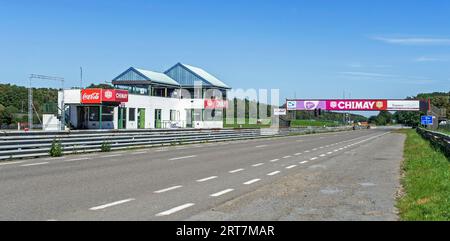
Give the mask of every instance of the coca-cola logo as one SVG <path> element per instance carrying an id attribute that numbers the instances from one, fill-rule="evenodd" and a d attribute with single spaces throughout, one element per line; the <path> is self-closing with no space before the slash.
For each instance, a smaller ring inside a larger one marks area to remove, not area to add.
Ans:
<path id="1" fill-rule="evenodd" d="M 89 94 L 85 93 L 83 94 L 82 99 L 83 100 L 99 100 L 100 98 L 100 97 L 99 93 L 94 92 L 94 93 Z"/>

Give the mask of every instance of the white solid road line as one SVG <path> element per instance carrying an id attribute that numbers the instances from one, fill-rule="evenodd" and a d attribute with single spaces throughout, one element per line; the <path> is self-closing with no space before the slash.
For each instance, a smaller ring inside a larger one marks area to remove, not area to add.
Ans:
<path id="1" fill-rule="evenodd" d="M 297 166 L 298 165 L 293 165 L 286 167 L 286 169 L 291 169 Z"/>
<path id="2" fill-rule="evenodd" d="M 113 157 L 122 156 L 122 154 L 113 154 L 111 155 L 99 156 L 99 158 L 106 158 Z"/>
<path id="3" fill-rule="evenodd" d="M 231 189 L 231 188 L 229 189 L 225 189 L 225 190 L 209 195 L 212 197 L 217 197 L 225 194 L 230 192 L 234 190 L 235 189 Z"/>
<path id="4" fill-rule="evenodd" d="M 75 159 L 71 159 L 63 161 L 66 162 L 72 162 L 74 161 L 87 160 L 91 158 L 77 158 Z"/>
<path id="5" fill-rule="evenodd" d="M 252 184 L 261 180 L 262 179 L 254 179 L 249 181 L 248 181 L 242 184 L 247 185 L 248 185 Z"/>
<path id="6" fill-rule="evenodd" d="M 209 177 L 197 180 L 197 182 L 203 182 L 217 178 L 219 177 L 217 176 L 213 176 Z"/>
<path id="7" fill-rule="evenodd" d="M 8 165 L 17 164 L 23 163 L 26 161 L 16 161 L 14 162 L 10 162 L 0 163 L 0 166 L 4 165 Z"/>
<path id="8" fill-rule="evenodd" d="M 309 162 L 307 161 L 304 161 L 300 162 L 300 164 L 304 164 Z"/>
<path id="9" fill-rule="evenodd" d="M 260 145 L 258 146 L 255 147 L 257 148 L 267 147 L 269 145 Z"/>
<path id="10" fill-rule="evenodd" d="M 230 173 L 235 173 L 245 170 L 241 168 L 242 169 L 238 169 L 230 171 L 228 172 Z"/>
<path id="11" fill-rule="evenodd" d="M 49 157 L 51 158 L 46 158 L 42 160 L 48 161 L 53 160 L 59 160 L 67 158 L 65 157 Z"/>
<path id="12" fill-rule="evenodd" d="M 136 199 L 130 198 L 132 199 L 127 199 L 114 202 L 106 204 L 103 205 L 90 208 L 90 210 L 94 211 L 103 209 L 109 207 L 125 203 L 135 200 Z"/>
<path id="13" fill-rule="evenodd" d="M 40 163 L 25 164 L 20 166 L 25 167 L 31 166 L 44 165 L 50 163 L 48 162 L 38 162 Z"/>
<path id="14" fill-rule="evenodd" d="M 263 163 L 260 163 L 252 165 L 253 167 L 257 167 L 265 164 Z"/>
<path id="15" fill-rule="evenodd" d="M 183 187 L 180 185 L 179 186 L 175 186 L 163 189 L 156 191 L 153 192 L 156 193 L 158 193 L 156 194 L 162 193 L 176 189 Z"/>
<path id="16" fill-rule="evenodd" d="M 196 157 L 196 155 L 192 155 L 190 156 L 186 156 L 173 158 L 169 159 L 170 161 L 177 160 L 185 159 L 192 158 Z"/>
<path id="17" fill-rule="evenodd" d="M 166 211 L 159 213 L 154 216 L 156 216 L 160 217 L 161 216 L 165 216 L 170 215 L 177 212 L 190 207 L 196 205 L 193 203 L 188 203 L 181 205 L 177 207 L 175 207 Z"/>
<path id="18" fill-rule="evenodd" d="M 314 157 L 309 160 L 315 160 L 319 158 L 316 157 Z"/>
<path id="19" fill-rule="evenodd" d="M 272 172 L 266 175 L 271 176 L 272 176 L 277 174 L 281 172 L 279 171 L 275 171 L 273 172 Z"/>

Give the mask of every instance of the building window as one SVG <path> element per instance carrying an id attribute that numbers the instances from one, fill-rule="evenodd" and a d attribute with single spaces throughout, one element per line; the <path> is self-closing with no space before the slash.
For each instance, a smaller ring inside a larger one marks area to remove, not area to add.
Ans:
<path id="1" fill-rule="evenodd" d="M 135 121 L 135 116 L 136 108 L 129 108 L 129 121 Z"/>
<path id="2" fill-rule="evenodd" d="M 174 110 L 170 110 L 170 120 L 173 121 L 178 121 L 180 119 L 180 115 L 179 111 Z"/>
<path id="3" fill-rule="evenodd" d="M 102 121 L 113 121 L 114 111 L 114 107 L 108 106 L 103 106 L 102 109 Z"/>
<path id="4" fill-rule="evenodd" d="M 91 106 L 90 108 L 89 106 L 89 121 L 93 122 L 94 121 L 99 121 L 99 107 L 95 107 Z"/>

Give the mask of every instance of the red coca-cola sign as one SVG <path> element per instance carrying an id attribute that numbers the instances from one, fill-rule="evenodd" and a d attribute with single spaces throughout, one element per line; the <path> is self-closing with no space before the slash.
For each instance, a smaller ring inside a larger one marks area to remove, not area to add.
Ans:
<path id="1" fill-rule="evenodd" d="M 86 104 L 100 104 L 104 102 L 120 103 L 124 102 L 128 102 L 128 92 L 127 90 L 105 89 L 85 89 L 81 90 L 81 103 Z"/>
<path id="2" fill-rule="evenodd" d="M 84 89 L 82 90 L 81 91 L 81 103 L 84 104 L 98 104 L 102 103 L 102 89 Z"/>

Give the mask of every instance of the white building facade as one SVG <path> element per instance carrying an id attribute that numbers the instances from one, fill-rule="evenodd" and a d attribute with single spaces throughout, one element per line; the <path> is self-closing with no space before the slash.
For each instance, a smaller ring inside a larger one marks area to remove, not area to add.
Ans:
<path id="1" fill-rule="evenodd" d="M 230 88 L 215 77 L 200 68 L 178 63 L 164 73 L 160 73 L 131 67 L 127 70 L 112 80 L 114 89 L 78 89 L 64 90 L 64 100 L 66 119 L 66 126 L 71 129 L 130 129 L 207 128 L 223 128 L 223 113 L 228 104 L 226 100 L 226 93 Z M 58 98 L 60 106 L 63 94 L 60 90 Z"/>

